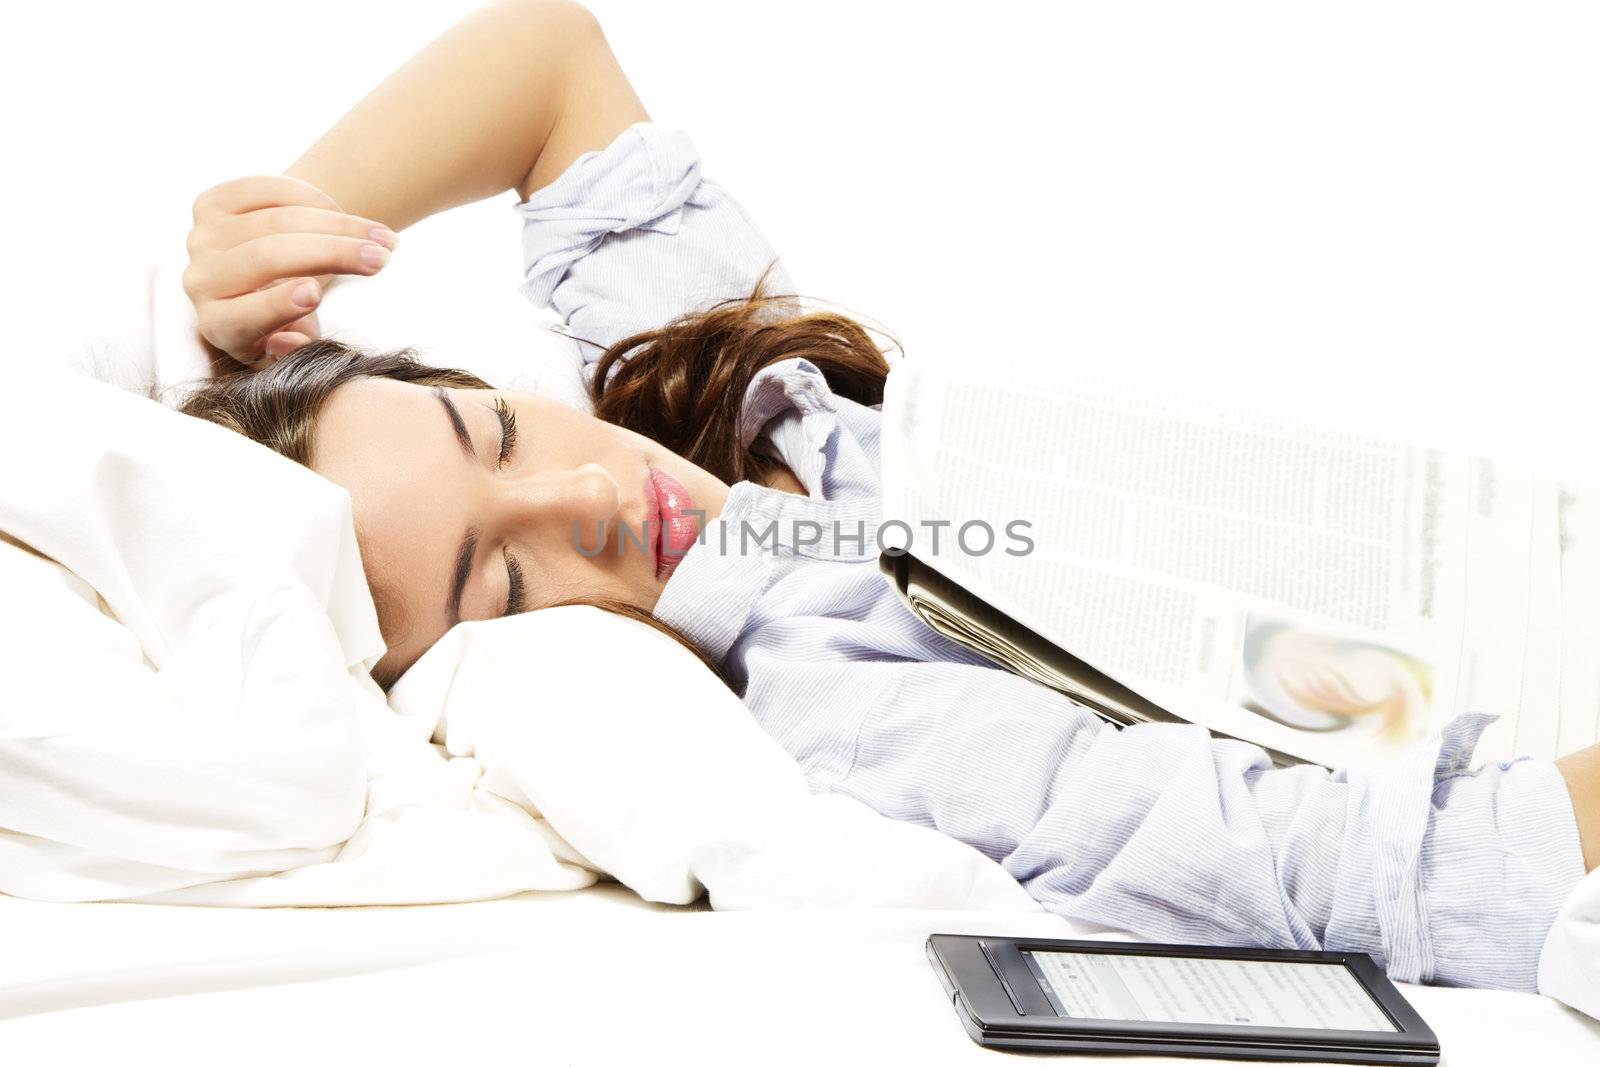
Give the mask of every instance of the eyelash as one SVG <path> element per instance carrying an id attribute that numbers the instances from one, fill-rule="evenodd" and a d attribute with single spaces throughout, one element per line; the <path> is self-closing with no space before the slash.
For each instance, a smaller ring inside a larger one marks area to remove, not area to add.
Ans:
<path id="1" fill-rule="evenodd" d="M 522 567 L 509 553 L 505 551 L 504 555 L 509 577 L 509 589 L 506 614 L 508 616 L 520 613 L 523 605 L 524 585 Z"/>
<path id="2" fill-rule="evenodd" d="M 517 432 L 515 414 L 501 397 L 495 397 L 494 408 L 500 422 L 502 433 L 502 441 L 496 465 L 502 469 L 514 450 L 517 442 Z M 524 578 L 521 566 L 507 551 L 503 551 L 508 574 L 509 585 L 506 612 L 507 616 L 520 613 L 523 607 L 524 591 Z"/>
<path id="3" fill-rule="evenodd" d="M 494 408 L 500 422 L 502 431 L 502 441 L 497 462 L 498 466 L 503 467 L 513 451 L 517 442 L 517 432 L 515 414 L 501 397 L 495 397 Z"/>

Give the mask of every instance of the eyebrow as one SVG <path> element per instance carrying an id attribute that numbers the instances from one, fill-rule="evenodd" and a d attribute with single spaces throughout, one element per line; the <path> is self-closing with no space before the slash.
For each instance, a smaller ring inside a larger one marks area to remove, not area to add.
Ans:
<path id="1" fill-rule="evenodd" d="M 452 429 L 464 455 L 470 460 L 477 462 L 478 458 L 470 435 L 459 411 L 443 387 L 435 385 L 431 391 L 440 400 L 450 421 Z"/>
<path id="2" fill-rule="evenodd" d="M 460 607 L 465 585 L 471 571 L 477 548 L 479 533 L 476 527 L 469 527 L 457 551 L 450 590 L 446 605 L 449 622 L 452 627 L 460 622 Z M 478 459 L 472 440 L 460 413 L 443 387 L 435 385 L 432 391 L 442 404 L 451 424 L 455 436 L 466 458 L 475 463 Z"/>
<path id="3" fill-rule="evenodd" d="M 451 589 L 447 604 L 447 610 L 451 627 L 460 622 L 460 605 L 466 581 L 470 574 L 477 547 L 478 533 L 477 528 L 469 528 L 458 550 L 452 580 Z"/>

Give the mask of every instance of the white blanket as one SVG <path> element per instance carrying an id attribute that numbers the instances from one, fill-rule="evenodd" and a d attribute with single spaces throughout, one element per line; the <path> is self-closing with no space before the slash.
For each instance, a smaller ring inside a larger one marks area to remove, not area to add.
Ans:
<path id="1" fill-rule="evenodd" d="M 642 624 L 587 607 L 572 606 L 455 627 L 390 690 L 391 705 L 456 757 L 477 757 L 489 788 L 544 816 L 593 868 L 608 871 L 650 901 L 688 903 L 708 888 L 713 907 L 904 906 L 1039 910 L 1039 906 L 990 859 L 931 829 L 889 820 L 849 797 L 811 794 L 795 762 L 757 726 L 737 697 L 671 639 Z"/>
<path id="2" fill-rule="evenodd" d="M 1037 908 L 990 860 L 929 830 L 891 822 L 840 798 L 809 798 L 796 768 L 690 656 L 639 625 L 584 608 L 460 628 L 405 679 L 408 719 L 394 714 L 366 673 L 383 651 L 343 490 L 262 446 L 128 392 L 75 375 L 54 375 L 0 395 L 0 587 L 0 892 L 48 900 L 129 899 L 247 905 L 409 903 L 493 898 L 529 889 L 579 889 L 609 870 L 656 900 L 689 901 L 706 885 L 723 908 L 811 904 Z M 618 662 L 651 662 L 649 694 L 640 674 L 615 669 Z M 428 743 L 437 728 L 449 752 Z M 656 716 L 639 717 L 647 694 Z"/>

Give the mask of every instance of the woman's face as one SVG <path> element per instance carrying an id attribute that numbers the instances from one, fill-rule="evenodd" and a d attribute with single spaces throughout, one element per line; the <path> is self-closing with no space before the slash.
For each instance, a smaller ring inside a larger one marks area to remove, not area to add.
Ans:
<path id="1" fill-rule="evenodd" d="M 339 386 L 317 417 L 312 468 L 349 491 L 366 573 L 384 612 L 379 621 L 389 647 L 377 672 L 403 672 L 456 622 L 493 618 L 580 597 L 618 600 L 652 610 L 672 570 L 704 522 L 720 513 L 728 493 L 726 483 L 647 438 L 537 394 L 429 386 L 365 377 Z"/>

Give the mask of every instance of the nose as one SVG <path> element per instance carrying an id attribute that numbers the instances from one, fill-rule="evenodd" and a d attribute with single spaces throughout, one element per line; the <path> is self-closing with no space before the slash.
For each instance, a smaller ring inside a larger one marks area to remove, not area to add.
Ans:
<path id="1" fill-rule="evenodd" d="M 579 533 L 586 548 L 599 548 L 593 542 L 607 538 L 607 527 L 622 508 L 622 494 L 618 483 L 606 468 L 596 463 L 587 463 L 574 468 L 538 471 L 506 482 L 500 517 L 508 529 L 548 529 L 559 532 L 565 538 Z"/>

